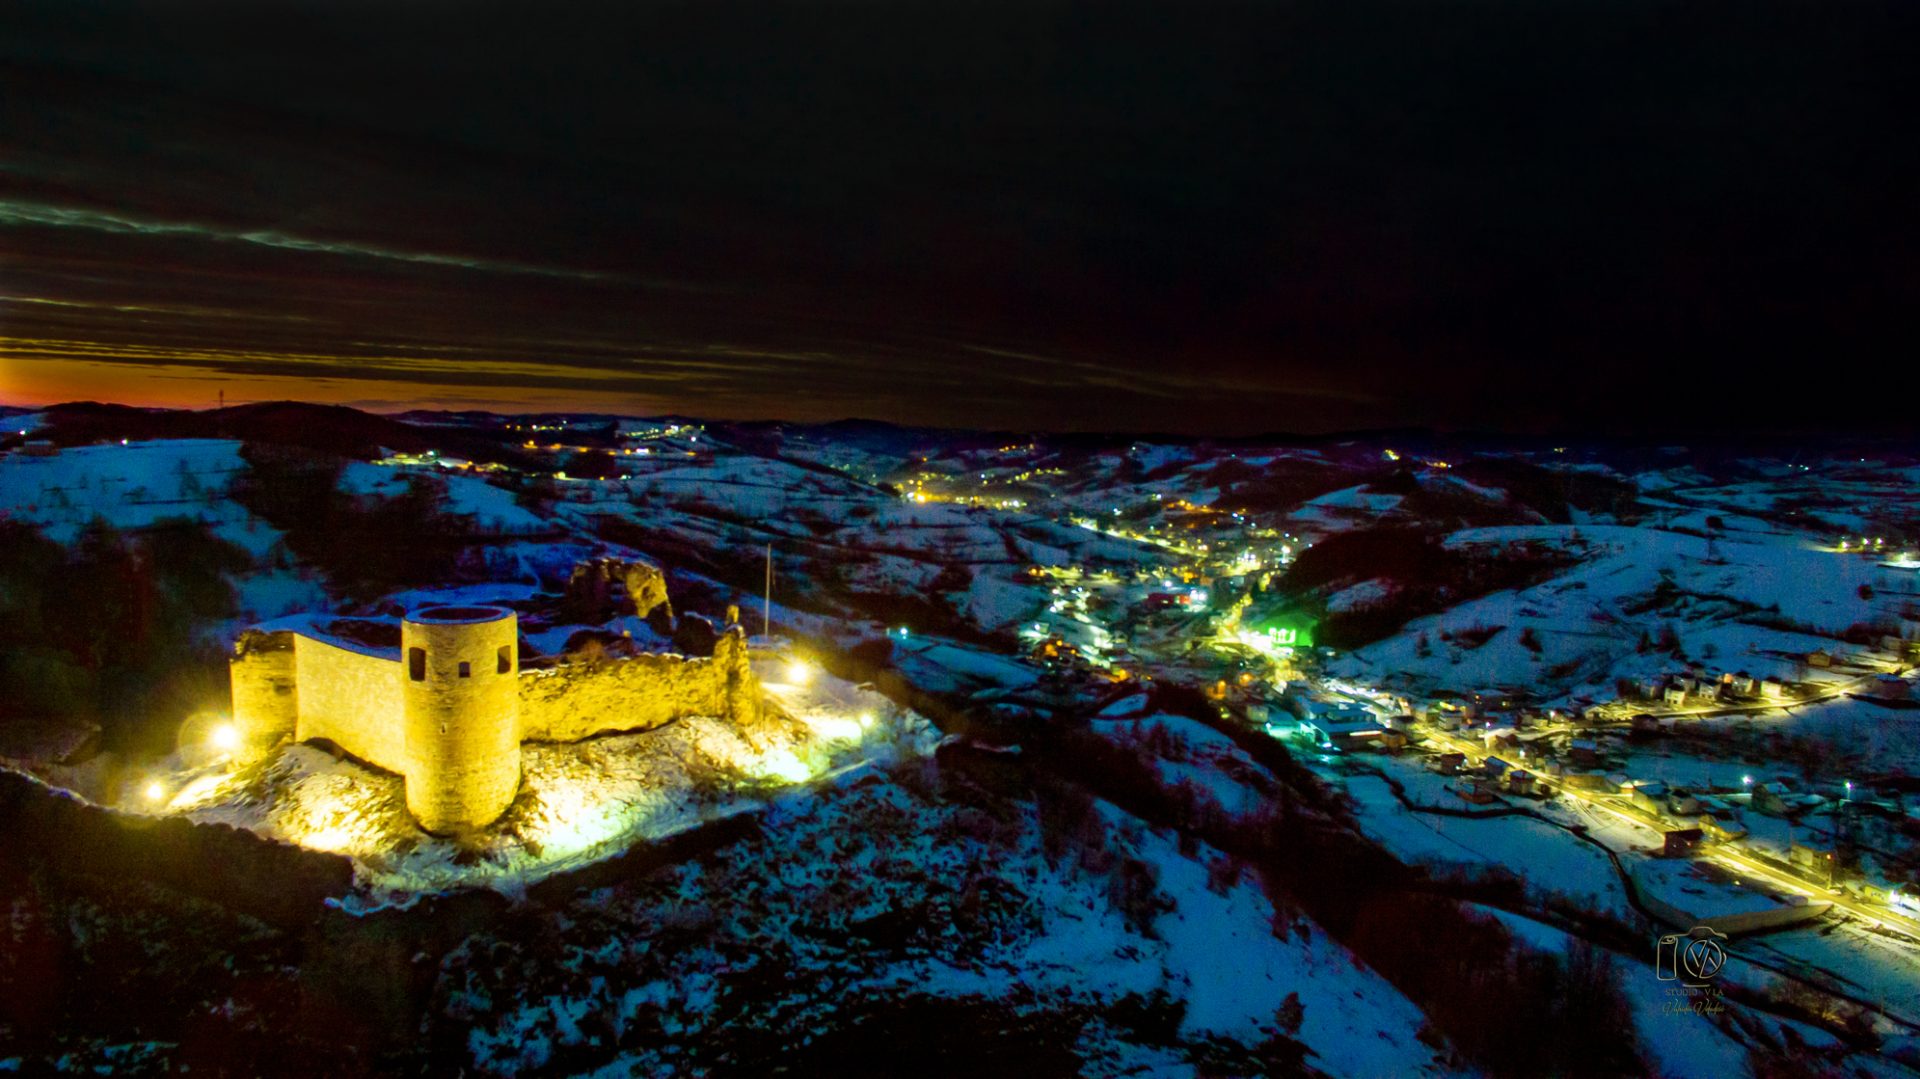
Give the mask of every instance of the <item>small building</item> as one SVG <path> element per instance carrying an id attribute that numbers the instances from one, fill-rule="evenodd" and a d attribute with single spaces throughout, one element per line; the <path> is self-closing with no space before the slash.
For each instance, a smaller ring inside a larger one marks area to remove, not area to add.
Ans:
<path id="1" fill-rule="evenodd" d="M 1884 700 L 1907 700 L 1912 697 L 1911 684 L 1899 677 L 1891 674 L 1884 674 L 1877 678 L 1873 688 L 1874 697 Z"/>
<path id="2" fill-rule="evenodd" d="M 1464 766 L 1466 758 L 1464 753 L 1456 751 L 1450 751 L 1435 755 L 1432 759 L 1432 766 L 1436 772 L 1445 775 L 1454 775 L 1459 773 Z"/>
<path id="3" fill-rule="evenodd" d="M 1674 706 L 1680 706 L 1685 704 L 1689 693 L 1681 684 L 1675 683 L 1667 686 L 1663 692 L 1661 700 L 1666 704 Z"/>
<path id="4" fill-rule="evenodd" d="M 1695 827 L 1666 830 L 1663 835 L 1662 857 L 1688 857 L 1700 846 L 1704 838 L 1703 829 Z"/>
<path id="5" fill-rule="evenodd" d="M 1807 878 L 1830 887 L 1835 879 L 1837 862 L 1836 855 L 1832 848 L 1822 845 L 1795 841 L 1789 848 L 1789 864 Z"/>
<path id="6" fill-rule="evenodd" d="M 1513 794 L 1525 796 L 1534 794 L 1536 783 L 1534 774 L 1524 769 L 1514 769 L 1506 775 L 1508 790 Z"/>
<path id="7" fill-rule="evenodd" d="M 1832 666 L 1834 658 L 1831 654 L 1823 650 L 1816 650 L 1806 655 L 1805 661 L 1809 667 L 1828 668 Z"/>
<path id="8" fill-rule="evenodd" d="M 1777 785 L 1772 783 L 1760 783 L 1753 788 L 1748 806 L 1755 811 L 1769 816 L 1782 817 L 1788 816 L 1791 810 Z"/>
<path id="9" fill-rule="evenodd" d="M 1590 739 L 1574 739 L 1569 746 L 1568 760 L 1573 766 L 1584 769 L 1596 767 L 1599 762 L 1599 751 L 1597 742 Z"/>
<path id="10" fill-rule="evenodd" d="M 1650 780 L 1637 783 L 1631 788 L 1629 798 L 1635 807 L 1652 814 L 1658 814 L 1664 811 L 1667 791 L 1664 783 Z"/>
<path id="11" fill-rule="evenodd" d="M 1469 778 L 1456 783 L 1452 789 L 1457 796 L 1472 804 L 1488 804 L 1495 800 L 1495 793 L 1483 779 Z"/>
<path id="12" fill-rule="evenodd" d="M 1736 821 L 1710 814 L 1702 814 L 1697 821 L 1701 832 L 1718 843 L 1743 838 L 1747 835 L 1746 829 Z"/>
<path id="13" fill-rule="evenodd" d="M 1483 730 L 1480 735 L 1484 745 L 1491 751 L 1497 747 L 1511 745 L 1517 742 L 1518 734 L 1511 727 L 1495 726 L 1489 726 Z"/>
<path id="14" fill-rule="evenodd" d="M 1752 676 L 1743 671 L 1735 674 L 1731 683 L 1732 689 L 1735 695 L 1743 697 L 1750 697 L 1756 694 L 1757 688 L 1757 682 Z"/>
<path id="15" fill-rule="evenodd" d="M 1584 771 L 1582 772 L 1569 772 L 1560 777 L 1561 784 L 1570 789 L 1596 791 L 1609 791 L 1615 789 L 1613 785 L 1604 774 L 1597 771 Z"/>
<path id="16" fill-rule="evenodd" d="M 1657 718 L 1648 713 L 1639 713 L 1631 718 L 1630 732 L 1635 735 L 1645 736 L 1659 733 L 1662 729 L 1660 722 Z"/>
<path id="17" fill-rule="evenodd" d="M 1513 767 L 1508 761 L 1496 756 L 1488 756 L 1483 763 L 1483 769 L 1488 776 L 1497 778 L 1505 774 Z"/>
<path id="18" fill-rule="evenodd" d="M 1785 685 L 1777 676 L 1768 676 L 1759 683 L 1759 694 L 1762 698 L 1772 700 L 1780 699 L 1785 696 Z"/>
<path id="19" fill-rule="evenodd" d="M 1676 787 L 1669 791 L 1666 802 L 1667 811 L 1672 815 L 1684 817 L 1696 815 L 1702 812 L 1704 808 L 1700 800 L 1689 789 Z"/>

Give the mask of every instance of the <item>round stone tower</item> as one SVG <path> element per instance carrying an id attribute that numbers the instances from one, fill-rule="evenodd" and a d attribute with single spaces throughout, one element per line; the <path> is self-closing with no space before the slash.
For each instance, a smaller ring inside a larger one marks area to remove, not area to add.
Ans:
<path id="1" fill-rule="evenodd" d="M 516 613 L 506 608 L 474 605 L 429 607 L 412 611 L 402 622 L 401 659 L 407 760 L 406 797 L 409 810 L 425 830 L 440 834 L 459 833 L 489 825 L 507 809 L 518 791 L 521 775 Z"/>

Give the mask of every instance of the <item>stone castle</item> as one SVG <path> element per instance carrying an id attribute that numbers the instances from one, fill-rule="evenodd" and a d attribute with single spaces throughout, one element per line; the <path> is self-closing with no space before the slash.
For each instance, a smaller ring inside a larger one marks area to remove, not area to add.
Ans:
<path id="1" fill-rule="evenodd" d="M 230 665 L 234 722 L 250 746 L 324 739 L 360 760 L 404 777 L 407 808 L 426 832 L 455 835 L 489 826 L 509 808 L 520 788 L 522 741 L 570 742 L 607 732 L 646 730 L 689 715 L 723 716 L 737 722 L 752 722 L 761 707 L 761 689 L 751 670 L 744 633 L 735 625 L 718 637 L 710 659 L 658 653 L 522 670 L 517 653 L 518 615 L 505 607 L 470 605 L 416 608 L 401 620 L 398 648 L 371 645 L 313 622 L 294 629 L 248 630 L 238 638 Z"/>

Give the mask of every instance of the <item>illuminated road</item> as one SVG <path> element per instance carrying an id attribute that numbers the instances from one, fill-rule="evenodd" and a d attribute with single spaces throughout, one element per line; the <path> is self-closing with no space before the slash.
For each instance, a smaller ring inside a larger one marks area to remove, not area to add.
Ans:
<path id="1" fill-rule="evenodd" d="M 1701 856 L 1735 872 L 1736 880 L 1761 882 L 1776 890 L 1832 903 L 1832 909 L 1852 915 L 1877 928 L 1892 929 L 1920 943 L 1920 921 L 1894 911 L 1888 907 L 1862 902 L 1837 889 L 1824 888 L 1803 878 L 1778 870 L 1741 852 L 1736 841 L 1713 842 L 1701 849 Z M 1653 819 L 1642 811 L 1621 809 L 1616 803 L 1618 796 L 1598 794 L 1561 786 L 1557 792 L 1569 800 L 1613 816 L 1631 825 L 1650 830 L 1657 830 L 1671 822 Z M 1430 733 L 1434 740 L 1466 755 L 1470 762 L 1485 758 L 1484 750 L 1445 732 L 1435 731 Z"/>

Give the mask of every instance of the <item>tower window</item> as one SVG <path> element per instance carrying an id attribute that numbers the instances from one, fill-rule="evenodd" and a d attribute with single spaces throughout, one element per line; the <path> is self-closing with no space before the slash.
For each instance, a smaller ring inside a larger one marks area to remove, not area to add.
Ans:
<path id="1" fill-rule="evenodd" d="M 458 676 L 461 678 L 468 678 L 471 674 L 471 664 L 465 660 L 458 663 Z"/>
<path id="2" fill-rule="evenodd" d="M 420 647 L 411 647 L 408 652 L 409 674 L 412 681 L 424 681 L 426 674 L 426 657 L 425 650 Z"/>
<path id="3" fill-rule="evenodd" d="M 497 673 L 510 673 L 513 665 L 511 646 L 503 645 L 498 648 L 497 655 Z"/>

